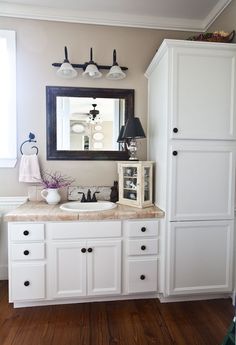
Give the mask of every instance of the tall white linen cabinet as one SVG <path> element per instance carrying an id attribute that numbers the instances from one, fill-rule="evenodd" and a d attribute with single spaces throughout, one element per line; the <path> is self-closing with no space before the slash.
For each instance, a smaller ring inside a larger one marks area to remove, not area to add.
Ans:
<path id="1" fill-rule="evenodd" d="M 159 292 L 165 297 L 171 297 L 215 294 L 232 293 L 233 267 L 233 252 L 235 173 L 236 119 L 236 107 L 235 103 L 236 89 L 236 45 L 232 44 L 169 40 L 164 40 L 149 66 L 145 74 L 148 79 L 148 159 L 155 162 L 155 203 L 166 212 L 166 217 L 161 223 L 161 264 L 159 270 Z"/>

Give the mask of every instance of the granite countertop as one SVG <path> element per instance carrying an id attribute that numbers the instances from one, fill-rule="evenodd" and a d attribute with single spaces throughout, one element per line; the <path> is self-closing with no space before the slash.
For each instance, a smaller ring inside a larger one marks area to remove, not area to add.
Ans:
<path id="1" fill-rule="evenodd" d="M 103 220 L 114 219 L 118 220 L 127 219 L 158 218 L 164 217 L 164 212 L 156 206 L 149 207 L 141 209 L 133 207 L 118 204 L 117 207 L 109 210 L 96 212 L 70 212 L 64 211 L 59 208 L 60 204 L 56 205 L 49 205 L 44 202 L 37 202 L 29 201 L 4 215 L 4 220 L 7 221 L 67 221 L 92 220 Z"/>

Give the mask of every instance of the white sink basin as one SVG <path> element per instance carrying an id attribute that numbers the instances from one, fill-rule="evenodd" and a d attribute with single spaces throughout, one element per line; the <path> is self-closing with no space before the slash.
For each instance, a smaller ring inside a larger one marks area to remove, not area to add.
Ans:
<path id="1" fill-rule="evenodd" d="M 60 206 L 61 209 L 65 211 L 74 212 L 92 212 L 103 211 L 115 208 L 116 206 L 117 208 L 117 204 L 107 201 L 90 202 L 86 203 L 87 202 L 84 203 L 72 201 L 72 202 L 65 203 Z"/>

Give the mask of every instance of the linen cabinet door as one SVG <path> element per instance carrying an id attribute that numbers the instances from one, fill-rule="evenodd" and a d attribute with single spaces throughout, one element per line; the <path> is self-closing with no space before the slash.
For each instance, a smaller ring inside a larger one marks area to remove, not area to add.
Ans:
<path id="1" fill-rule="evenodd" d="M 235 178 L 235 155 L 232 147 L 218 146 L 203 143 L 195 145 L 173 145 L 169 154 L 171 167 L 170 172 L 170 176 L 171 182 L 169 192 L 169 215 L 171 221 L 192 220 L 200 220 L 233 219 L 234 215 L 234 199 L 233 201 Z"/>
<path id="2" fill-rule="evenodd" d="M 50 258 L 49 271 L 49 289 L 51 292 L 51 298 L 62 298 L 69 297 L 86 296 L 86 241 L 81 242 L 75 241 L 73 243 L 59 242 L 53 242 L 50 247 L 51 254 Z"/>
<path id="3" fill-rule="evenodd" d="M 235 91 L 236 69 L 235 71 L 236 55 L 235 50 L 225 49 L 210 46 L 202 48 L 199 46 L 179 47 L 173 48 L 173 64 L 171 89 L 170 98 L 170 110 L 171 116 L 170 137 L 177 139 L 189 139 L 236 140 L 236 122 Z"/>
<path id="4" fill-rule="evenodd" d="M 168 235 L 169 237 L 169 248 L 167 270 L 167 282 L 166 291 L 167 295 L 182 295 L 215 292 L 227 292 L 232 291 L 232 268 L 233 246 L 233 221 L 202 221 L 200 222 L 183 222 L 169 223 Z"/>
<path id="5" fill-rule="evenodd" d="M 87 241 L 87 277 L 88 285 L 87 292 L 89 296 L 100 295 L 116 295 L 121 293 L 121 240 L 116 240 L 108 241 Z"/>

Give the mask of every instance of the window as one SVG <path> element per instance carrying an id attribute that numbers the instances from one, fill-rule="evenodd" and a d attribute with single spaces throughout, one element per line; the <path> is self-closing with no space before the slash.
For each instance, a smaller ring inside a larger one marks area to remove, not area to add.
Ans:
<path id="1" fill-rule="evenodd" d="M 16 163 L 17 152 L 16 147 L 17 138 L 16 137 L 16 45 L 15 32 L 7 30 L 0 30 L 0 167 L 14 167 Z"/>

